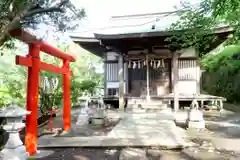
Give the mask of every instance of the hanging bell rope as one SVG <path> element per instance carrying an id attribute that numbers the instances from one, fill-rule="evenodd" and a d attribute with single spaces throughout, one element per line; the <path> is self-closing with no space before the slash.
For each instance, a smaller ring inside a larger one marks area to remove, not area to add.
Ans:
<path id="1" fill-rule="evenodd" d="M 157 68 L 160 68 L 161 64 L 161 61 L 159 60 L 158 59 Z"/>
<path id="2" fill-rule="evenodd" d="M 153 63 L 153 67 L 155 70 L 156 66 L 156 61 L 154 59 Z"/>
<path id="3" fill-rule="evenodd" d="M 141 67 L 141 63 L 142 62 L 138 61 L 138 66 L 139 70 Z"/>
<path id="4" fill-rule="evenodd" d="M 136 64 L 137 66 L 136 62 L 133 62 L 133 69 L 134 69 L 137 67 Z"/>
<path id="5" fill-rule="evenodd" d="M 142 60 L 135 60 L 133 61 L 129 60 L 128 63 L 128 68 L 134 68 L 132 69 L 140 68 L 138 69 L 145 67 L 143 66 L 147 66 L 145 65 L 150 62 L 150 66 L 154 68 L 154 69 L 158 68 L 162 67 L 160 68 L 165 68 L 164 58 L 160 59 L 162 60 L 158 60 L 152 59 L 148 61 L 146 59 Z"/>
<path id="6" fill-rule="evenodd" d="M 162 68 L 165 68 L 164 58 L 163 60 L 162 58 Z"/>

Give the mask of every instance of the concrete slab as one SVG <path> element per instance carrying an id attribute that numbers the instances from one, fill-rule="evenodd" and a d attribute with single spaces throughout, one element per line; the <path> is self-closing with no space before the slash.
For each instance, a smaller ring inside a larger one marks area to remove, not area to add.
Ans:
<path id="1" fill-rule="evenodd" d="M 181 148 L 189 144 L 183 138 L 185 133 L 176 126 L 174 122 L 174 118 L 171 114 L 157 113 L 140 113 L 136 114 L 124 113 L 117 114 L 115 113 L 111 113 L 111 117 L 117 117 L 117 116 L 122 118 L 120 122 L 105 136 L 78 137 L 40 137 L 38 144 L 39 147 L 114 147 L 121 147 L 119 146 L 128 147 L 126 146 L 135 147 L 154 146 L 158 147 L 169 148 Z"/>
<path id="2" fill-rule="evenodd" d="M 205 121 L 203 120 L 201 121 L 196 121 L 198 122 L 192 121 L 188 121 L 188 128 L 193 129 L 204 129 L 205 127 Z"/>
<path id="3" fill-rule="evenodd" d="M 63 137 L 56 137 L 44 139 L 39 139 L 38 146 L 40 148 L 49 148 L 76 147 L 156 147 L 166 149 L 177 149 L 182 148 L 187 146 L 183 146 L 183 143 L 177 143 L 173 141 L 166 139 L 162 139 L 158 137 L 148 138 L 112 138 L 104 136 L 104 137 L 97 136 L 95 137 Z"/>
<path id="4" fill-rule="evenodd" d="M 158 117 L 158 119 L 167 120 L 175 120 L 174 113 L 168 112 L 169 111 L 153 112 L 148 113 L 144 112 L 117 112 L 109 111 L 105 113 L 108 118 L 123 118 L 127 116 L 137 117 L 154 118 Z"/>
<path id="5" fill-rule="evenodd" d="M 175 124 L 173 120 L 170 118 L 166 117 L 166 115 L 156 114 L 150 114 L 152 115 L 146 114 L 133 114 L 131 115 L 126 115 L 124 119 L 118 123 L 108 135 L 109 137 L 120 138 L 138 138 L 139 140 L 146 139 L 155 141 L 157 144 L 159 140 L 160 141 L 165 144 L 168 143 L 172 145 L 178 145 L 183 144 L 185 143 L 182 137 L 184 133 L 180 132 L 178 132 L 178 128 Z"/>
<path id="6" fill-rule="evenodd" d="M 39 138 L 38 143 L 38 147 L 85 147 L 93 147 L 93 146 L 97 147 L 101 146 L 101 140 L 106 137 L 97 136 L 93 136 L 91 137 L 43 137 Z"/>

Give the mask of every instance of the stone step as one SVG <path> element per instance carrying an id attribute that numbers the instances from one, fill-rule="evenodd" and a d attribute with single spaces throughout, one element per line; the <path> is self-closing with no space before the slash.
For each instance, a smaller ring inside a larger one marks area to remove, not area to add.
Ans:
<path id="1" fill-rule="evenodd" d="M 131 101 L 127 103 L 130 104 L 140 104 L 145 105 L 143 104 L 148 105 L 155 105 L 164 104 L 168 104 L 166 102 L 160 101 L 149 102 L 147 101 L 137 101 L 133 102 Z"/>
<path id="2" fill-rule="evenodd" d="M 143 109 L 144 108 L 149 109 L 153 108 L 154 109 L 159 109 L 157 108 L 163 109 L 161 108 L 166 108 L 170 105 L 166 104 L 156 103 L 140 103 L 138 104 L 128 104 L 127 108 L 139 108 Z"/>
<path id="3" fill-rule="evenodd" d="M 164 108 L 166 109 L 160 108 L 145 108 L 141 109 L 137 108 L 126 108 L 126 113 L 161 113 L 172 114 L 172 112 L 170 108 Z"/>
<path id="4" fill-rule="evenodd" d="M 153 100 L 149 101 L 145 100 L 128 100 L 128 104 L 163 104 L 167 103 L 167 102 L 160 100 Z"/>

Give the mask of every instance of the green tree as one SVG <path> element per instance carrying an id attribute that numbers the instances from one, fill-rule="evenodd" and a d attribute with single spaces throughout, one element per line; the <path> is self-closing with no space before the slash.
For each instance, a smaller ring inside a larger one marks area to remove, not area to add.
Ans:
<path id="1" fill-rule="evenodd" d="M 85 11 L 82 9 L 78 9 L 72 4 L 70 0 L 1 0 L 0 3 L 0 48 L 7 47 L 13 47 L 13 43 L 10 42 L 9 32 L 14 29 L 24 27 L 29 27 L 34 28 L 40 23 L 45 23 L 49 25 L 54 25 L 54 27 L 60 30 L 63 30 L 76 27 L 78 23 L 75 21 L 80 19 L 85 16 Z"/>
<path id="2" fill-rule="evenodd" d="M 240 90 L 240 85 L 239 81 L 240 75 L 240 62 L 233 57 L 237 56 L 237 58 L 240 54 L 240 46 L 238 45 L 230 45 L 225 47 L 221 52 L 219 52 L 215 55 L 210 55 L 212 54 L 206 55 L 204 56 L 202 62 L 204 67 L 206 71 L 203 73 L 202 80 L 202 89 L 207 92 L 211 94 L 225 97 L 228 101 L 235 102 L 239 102 Z"/>
<path id="3" fill-rule="evenodd" d="M 97 74 L 96 71 L 95 67 L 89 63 L 87 62 L 91 62 L 95 64 L 99 63 L 100 58 L 88 53 L 86 53 L 86 51 L 80 49 L 76 51 L 75 52 L 78 61 L 71 63 L 70 67 L 73 73 L 71 77 L 71 100 L 72 104 L 76 104 L 78 101 L 78 97 L 80 97 L 84 91 L 90 94 L 93 94 L 96 88 L 99 84 L 102 84 L 102 76 L 101 74 Z M 45 92 L 42 90 L 40 90 L 41 104 L 42 111 L 43 110 L 47 110 L 51 109 L 52 106 L 58 106 L 60 107 L 62 103 L 62 75 L 58 75 L 54 73 L 48 72 L 42 72 L 41 75 L 49 78 L 53 77 L 58 78 L 59 84 L 57 88 L 54 92 L 50 93 Z M 51 64 L 58 65 L 56 66 L 61 66 L 61 60 L 58 59 L 43 53 L 42 54 L 41 59 L 45 62 Z M 58 48 L 68 53 L 73 54 L 69 49 L 69 45 L 58 45 Z"/>
<path id="4" fill-rule="evenodd" d="M 179 19 L 177 22 L 173 23 L 170 29 L 179 30 L 174 36 L 167 39 L 167 41 L 170 41 L 170 48 L 176 49 L 190 47 L 188 46 L 193 46 L 198 49 L 200 54 L 209 52 L 211 48 L 211 44 L 213 44 L 217 41 L 219 41 L 219 39 L 216 35 L 212 34 L 217 27 L 227 26 L 226 25 L 235 29 L 234 35 L 233 35 L 229 42 L 237 42 L 239 35 L 240 28 L 239 27 L 239 19 L 237 18 L 240 13 L 239 7 L 240 3 L 238 0 L 202 0 L 200 3 L 193 5 L 187 1 L 182 2 L 182 5 L 178 9 L 182 11 L 179 14 Z"/>
<path id="5" fill-rule="evenodd" d="M 232 55 L 239 55 L 239 46 L 235 45 L 229 46 L 229 44 L 239 44 L 240 23 L 240 19 L 238 18 L 240 15 L 240 0 L 202 0 L 200 3 L 193 5 L 185 1 L 179 9 L 183 11 L 179 13 L 180 19 L 169 28 L 179 31 L 174 36 L 169 38 L 168 41 L 170 41 L 170 47 L 175 49 L 184 48 L 189 46 L 193 46 L 198 50 L 202 57 L 201 64 L 204 67 L 205 71 L 202 76 L 202 89 L 210 94 L 226 97 L 228 101 L 234 102 L 238 101 L 240 94 L 239 90 L 240 86 L 239 80 L 240 74 L 239 70 L 240 66 L 239 60 L 234 60 Z M 204 55 L 209 52 L 212 44 L 213 44 L 220 39 L 214 34 L 210 34 L 214 32 L 217 27 L 225 27 L 227 26 L 234 31 L 231 37 L 229 37 L 225 44 L 225 49 L 213 55 L 210 54 Z"/>
<path id="6" fill-rule="evenodd" d="M 1 57 L 0 66 L 0 75 L 1 79 L 0 84 L 0 107 L 4 106 L 9 101 L 13 100 L 19 103 L 24 107 L 26 106 L 26 90 L 27 68 L 22 66 L 15 66 L 15 56 L 18 54 L 23 52 L 22 47 L 22 43 L 17 42 L 16 46 L 19 48 L 11 49 L 4 49 L 6 53 L 12 53 L 10 54 L 5 54 Z M 88 53 L 82 49 L 74 49 L 75 53 L 70 52 L 68 45 L 58 45 L 58 49 L 59 48 L 64 51 L 71 54 L 76 54 L 77 58 L 76 62 L 71 63 L 70 67 L 74 74 L 71 77 L 71 98 L 72 104 L 77 103 L 77 98 L 82 95 L 83 91 L 89 92 L 90 94 L 94 92 L 96 87 L 103 84 L 103 75 L 96 72 L 96 68 L 101 67 L 102 63 L 99 57 L 93 55 Z M 62 75 L 57 74 L 50 72 L 45 71 L 41 71 L 39 75 L 50 78 L 58 78 L 59 83 L 57 89 L 51 93 L 43 91 L 41 87 L 39 89 L 40 107 L 43 112 L 50 109 L 54 106 L 62 107 Z M 41 53 L 41 60 L 47 63 L 56 65 L 57 66 L 61 66 L 62 64 L 61 60 L 48 55 L 44 53 Z"/>

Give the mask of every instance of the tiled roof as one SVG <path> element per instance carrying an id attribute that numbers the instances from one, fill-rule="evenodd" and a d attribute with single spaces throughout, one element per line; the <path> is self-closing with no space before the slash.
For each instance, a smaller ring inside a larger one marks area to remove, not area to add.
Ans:
<path id="1" fill-rule="evenodd" d="M 103 28 L 93 29 L 83 32 L 77 33 L 77 32 L 70 34 L 70 36 L 77 37 L 91 37 L 93 38 L 95 33 L 98 34 L 106 34 L 104 35 L 113 34 L 121 34 L 134 33 L 149 32 L 164 31 L 168 28 L 169 28 L 172 23 L 176 22 L 179 18 L 176 11 L 171 12 L 153 13 L 145 14 L 131 15 L 121 16 L 117 16 L 111 17 L 108 23 Z M 155 27 L 155 29 L 152 29 L 153 24 Z"/>

